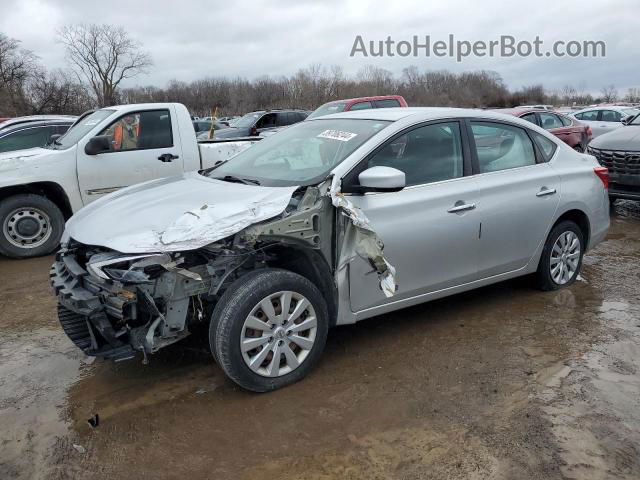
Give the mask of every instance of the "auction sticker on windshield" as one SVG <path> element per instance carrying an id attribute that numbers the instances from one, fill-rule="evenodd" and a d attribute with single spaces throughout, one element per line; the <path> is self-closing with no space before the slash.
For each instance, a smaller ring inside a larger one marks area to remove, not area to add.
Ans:
<path id="1" fill-rule="evenodd" d="M 355 133 L 348 132 L 337 130 L 333 130 L 329 129 L 331 130 L 326 130 L 317 135 L 318 138 L 324 138 L 342 141 L 346 142 L 352 139 L 358 135 Z"/>

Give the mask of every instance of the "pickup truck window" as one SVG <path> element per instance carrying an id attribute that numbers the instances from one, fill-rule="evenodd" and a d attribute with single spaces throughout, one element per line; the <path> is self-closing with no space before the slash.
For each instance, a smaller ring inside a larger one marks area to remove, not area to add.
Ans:
<path id="1" fill-rule="evenodd" d="M 320 119 L 309 122 L 301 122 L 263 140 L 207 173 L 212 178 L 234 177 L 256 181 L 265 186 L 284 186 L 311 185 L 317 183 L 326 177 L 328 173 L 371 137 L 386 127 L 390 123 L 385 121 L 350 119 L 341 119 L 327 120 Z"/>
<path id="2" fill-rule="evenodd" d="M 116 111 L 109 109 L 101 109 L 90 114 L 83 118 L 65 133 L 66 134 L 59 138 L 55 144 L 51 145 L 52 148 L 58 148 L 65 149 L 73 146 L 99 123 L 114 113 Z"/>
<path id="3" fill-rule="evenodd" d="M 148 149 L 165 148 L 173 146 L 173 142 L 171 124 L 171 118 L 168 110 L 154 110 L 152 111 L 132 112 L 121 117 L 114 122 L 101 132 L 100 135 L 105 135 L 110 137 L 111 147 L 112 151 L 126 151 L 144 149 Z"/>

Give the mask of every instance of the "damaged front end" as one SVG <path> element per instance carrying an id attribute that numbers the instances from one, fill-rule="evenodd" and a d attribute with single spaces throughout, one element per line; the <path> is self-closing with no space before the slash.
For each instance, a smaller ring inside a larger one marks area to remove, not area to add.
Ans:
<path id="1" fill-rule="evenodd" d="M 243 262 L 239 258 L 224 256 L 238 253 L 237 249 L 226 248 L 222 243 L 215 251 L 204 249 L 192 252 L 169 254 L 127 255 L 70 242 L 61 249 L 51 269 L 51 284 L 59 301 L 58 314 L 63 328 L 72 341 L 88 355 L 120 360 L 132 358 L 137 350 L 146 355 L 186 337 L 197 324 L 202 324 L 211 312 L 206 311 L 225 279 L 243 263 L 245 268 L 258 268 L 255 263 Z"/>
<path id="2" fill-rule="evenodd" d="M 72 341 L 88 355 L 118 360 L 130 359 L 141 351 L 145 358 L 159 349 L 183 339 L 200 326 L 206 326 L 220 297 L 234 281 L 249 272 L 270 267 L 287 269 L 305 276 L 320 288 L 328 302 L 331 315 L 334 319 L 338 316 L 337 272 L 356 254 L 368 260 L 379 275 L 381 288 L 387 296 L 393 295 L 395 288 L 394 269 L 383 257 L 382 243 L 368 223 L 364 214 L 338 193 L 330 189 L 331 179 L 318 186 L 304 187 L 293 192 L 285 209 L 271 219 L 258 221 L 248 226 L 248 221 L 233 220 L 241 229 L 204 246 L 184 251 L 175 251 L 170 244 L 165 252 L 126 254 L 103 247 L 90 246 L 70 239 L 63 245 L 51 269 L 51 284 L 58 299 L 58 315 L 63 328 Z M 337 216 L 335 211 L 342 211 L 343 215 Z"/>

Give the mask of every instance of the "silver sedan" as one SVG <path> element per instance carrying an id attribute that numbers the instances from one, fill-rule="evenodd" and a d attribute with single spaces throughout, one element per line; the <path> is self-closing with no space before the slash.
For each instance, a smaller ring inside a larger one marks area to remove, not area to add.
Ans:
<path id="1" fill-rule="evenodd" d="M 398 108 L 341 113 L 301 122 L 267 138 L 211 170 L 129 187 L 90 205 L 68 220 L 62 249 L 51 271 L 51 281 L 59 300 L 60 324 L 87 354 L 122 360 L 140 351 L 146 356 L 199 330 L 196 325 L 207 322 L 213 356 L 229 378 L 251 391 L 266 391 L 288 385 L 304 377 L 319 360 L 330 328 L 519 276 L 530 275 L 542 291 L 568 287 L 577 279 L 585 252 L 604 239 L 609 226 L 608 173 L 591 155 L 578 153 L 546 131 L 523 119 L 474 109 Z"/>

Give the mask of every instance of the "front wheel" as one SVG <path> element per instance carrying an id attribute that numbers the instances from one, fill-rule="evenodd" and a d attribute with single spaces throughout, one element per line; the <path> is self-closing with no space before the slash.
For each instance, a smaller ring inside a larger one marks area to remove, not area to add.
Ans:
<path id="1" fill-rule="evenodd" d="M 229 378 L 247 390 L 258 392 L 270 391 L 293 383 L 305 377 L 319 360 L 325 345 L 329 323 L 327 305 L 320 292 L 309 280 L 293 272 L 277 269 L 266 269 L 248 273 L 230 286 L 217 304 L 212 317 L 209 336 L 211 348 L 218 363 Z"/>
<path id="2" fill-rule="evenodd" d="M 578 225 L 571 221 L 563 221 L 554 227 L 547 238 L 536 274 L 537 286 L 544 291 L 555 290 L 569 286 L 576 280 L 581 268 L 585 247 L 583 234 Z"/>
<path id="3" fill-rule="evenodd" d="M 0 254 L 14 258 L 25 258 L 45 255 L 52 252 L 58 245 L 64 229 L 64 217 L 59 208 L 51 201 L 45 197 L 33 194 L 21 194 L 3 199 L 0 203 Z"/>

